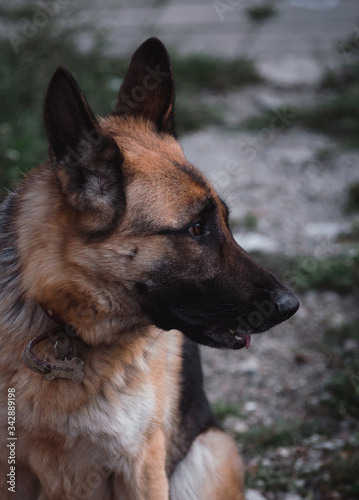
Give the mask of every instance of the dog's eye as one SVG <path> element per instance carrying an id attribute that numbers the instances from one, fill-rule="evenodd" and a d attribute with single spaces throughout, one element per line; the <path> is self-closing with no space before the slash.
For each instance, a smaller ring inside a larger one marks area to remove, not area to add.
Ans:
<path id="1" fill-rule="evenodd" d="M 189 230 L 190 234 L 196 237 L 206 234 L 205 225 L 204 221 L 201 221 L 197 223 L 189 228 Z"/>

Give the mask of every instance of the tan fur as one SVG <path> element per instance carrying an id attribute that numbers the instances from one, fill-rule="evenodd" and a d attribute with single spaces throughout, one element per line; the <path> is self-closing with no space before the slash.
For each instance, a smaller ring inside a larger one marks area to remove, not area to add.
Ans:
<path id="1" fill-rule="evenodd" d="M 24 368 L 12 377 L 3 377 L 1 381 L 3 392 L 8 387 L 14 387 L 21 396 L 17 401 L 17 435 L 22 438 L 17 449 L 17 464 L 25 464 L 40 478 L 44 491 L 51 500 L 70 498 L 76 490 L 88 490 L 86 498 L 100 498 L 98 488 L 92 488 L 91 477 L 99 483 L 100 490 L 109 489 L 113 470 L 110 475 L 105 471 L 114 467 L 120 472 L 119 481 L 128 474 L 127 483 L 143 494 L 129 494 L 128 498 L 166 499 L 166 495 L 158 490 L 167 491 L 168 485 L 165 479 L 165 462 L 166 446 L 170 441 L 176 416 L 173 411 L 176 406 L 176 399 L 180 361 L 179 350 L 182 335 L 174 331 L 168 336 L 155 341 L 159 333 L 155 328 L 143 338 L 124 348 L 81 349 L 78 353 L 85 362 L 85 378 L 83 384 L 76 385 L 66 379 L 50 382 Z M 142 482 L 145 476 L 156 479 L 158 473 L 162 479 L 154 482 L 153 495 L 147 496 L 148 490 Z M 127 416 L 118 414 L 120 400 Z M 105 403 L 107 414 L 100 410 Z"/>
<path id="2" fill-rule="evenodd" d="M 179 465 L 174 474 L 171 484 L 171 500 L 204 500 L 245 500 L 242 491 L 244 480 L 244 470 L 242 462 L 238 454 L 236 444 L 232 438 L 220 430 L 210 430 L 196 438 L 187 456 Z"/>

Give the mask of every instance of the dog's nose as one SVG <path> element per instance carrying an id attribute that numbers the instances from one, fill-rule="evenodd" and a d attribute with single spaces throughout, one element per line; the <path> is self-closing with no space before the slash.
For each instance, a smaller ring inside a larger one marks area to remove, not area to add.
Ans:
<path id="1" fill-rule="evenodd" d="M 275 291 L 275 303 L 278 311 L 282 319 L 285 320 L 291 317 L 298 310 L 299 306 L 299 302 L 297 298 L 287 289 L 280 289 Z"/>

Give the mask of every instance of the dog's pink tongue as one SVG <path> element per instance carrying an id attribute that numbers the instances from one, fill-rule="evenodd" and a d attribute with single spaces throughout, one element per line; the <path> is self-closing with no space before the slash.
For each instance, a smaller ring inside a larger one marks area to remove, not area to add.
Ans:
<path id="1" fill-rule="evenodd" d="M 248 333 L 245 337 L 245 347 L 247 350 L 250 346 L 251 342 L 251 335 L 249 334 Z"/>

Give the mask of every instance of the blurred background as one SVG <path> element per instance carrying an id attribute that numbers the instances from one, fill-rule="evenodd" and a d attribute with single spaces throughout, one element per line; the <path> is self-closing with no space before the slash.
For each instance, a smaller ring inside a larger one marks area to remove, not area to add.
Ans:
<path id="1" fill-rule="evenodd" d="M 132 52 L 149 36 L 158 36 L 166 45 L 172 57 L 177 91 L 177 119 L 181 143 L 189 160 L 207 174 L 231 208 L 231 224 L 236 240 L 262 264 L 282 278 L 298 294 L 302 306 L 290 321 L 252 340 L 250 351 L 220 352 L 202 350 L 207 390 L 218 420 L 236 436 L 247 465 L 247 500 L 359 499 L 359 316 L 358 309 L 359 283 L 359 0 L 76 0 L 2 1 L 0 7 L 0 199 L 26 172 L 47 158 L 47 147 L 42 122 L 42 103 L 46 87 L 58 64 L 69 66 L 96 114 L 110 113 Z"/>

